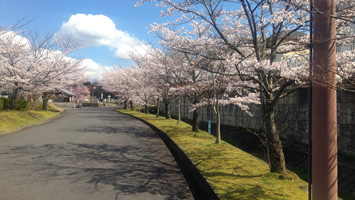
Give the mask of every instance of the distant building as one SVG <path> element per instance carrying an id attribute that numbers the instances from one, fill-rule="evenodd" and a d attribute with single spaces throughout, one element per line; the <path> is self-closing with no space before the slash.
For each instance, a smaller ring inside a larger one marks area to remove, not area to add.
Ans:
<path id="1" fill-rule="evenodd" d="M 76 95 L 75 94 L 71 92 L 66 89 L 61 89 L 59 90 L 55 93 L 56 97 L 55 102 L 73 102 Z"/>
<path id="2" fill-rule="evenodd" d="M 8 93 L 4 92 L 1 92 L 0 95 L 0 97 L 7 98 L 8 98 L 9 94 L 8 96 Z"/>
<path id="3" fill-rule="evenodd" d="M 349 43 L 342 45 L 337 45 L 337 52 L 341 52 L 339 53 L 346 51 L 355 51 L 355 41 L 351 42 L 353 43 Z"/>

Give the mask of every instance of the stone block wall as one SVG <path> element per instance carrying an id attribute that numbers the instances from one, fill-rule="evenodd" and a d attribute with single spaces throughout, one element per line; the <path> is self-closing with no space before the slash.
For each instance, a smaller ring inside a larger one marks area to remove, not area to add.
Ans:
<path id="1" fill-rule="evenodd" d="M 301 89 L 282 99 L 281 98 L 276 106 L 275 118 L 281 137 L 291 138 L 304 143 L 308 143 L 308 89 Z M 337 99 L 338 146 L 340 150 L 355 155 L 355 93 L 339 91 Z M 262 129 L 262 120 L 261 116 L 260 105 L 250 105 L 250 111 L 253 116 L 250 116 L 243 111 L 238 107 L 234 105 L 228 105 L 221 108 L 221 123 L 225 125 L 236 126 L 243 126 L 258 129 Z M 216 118 L 212 110 L 208 107 L 203 107 L 198 109 L 201 115 L 201 120 L 206 121 L 210 120 L 216 123 Z M 181 112 L 182 118 L 192 119 L 192 112 L 189 112 L 190 103 L 187 98 L 182 98 L 181 103 Z M 171 114 L 177 117 L 178 113 L 177 100 L 170 104 Z M 161 103 L 161 111 L 164 111 L 164 104 Z"/>

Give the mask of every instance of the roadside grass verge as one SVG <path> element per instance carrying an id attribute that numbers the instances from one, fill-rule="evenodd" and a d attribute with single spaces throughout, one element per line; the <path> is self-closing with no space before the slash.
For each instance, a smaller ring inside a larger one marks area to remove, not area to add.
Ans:
<path id="1" fill-rule="evenodd" d="M 8 134 L 26 127 L 34 125 L 43 123 L 52 118 L 60 114 L 60 113 L 64 110 L 52 104 L 51 103 L 49 110 L 47 111 L 34 110 L 22 111 L 12 110 L 4 111 L 0 111 L 0 136 Z"/>
<path id="2" fill-rule="evenodd" d="M 172 119 L 167 120 L 163 117 L 156 117 L 155 115 L 140 113 L 136 111 L 131 111 L 120 109 L 119 112 L 125 113 L 142 119 L 152 124 L 169 135 L 174 142 L 182 149 L 193 162 L 216 192 L 220 199 L 237 199 L 244 200 L 259 199 L 264 200 L 268 199 L 279 200 L 283 199 L 298 200 L 307 199 L 307 183 L 300 178 L 294 173 L 289 171 L 287 175 L 282 175 L 275 173 L 270 173 L 268 164 L 262 160 L 251 155 L 225 142 L 221 144 L 215 144 L 215 137 L 204 131 L 196 132 L 191 132 L 191 126 L 183 122 L 177 125 L 177 120 Z"/>

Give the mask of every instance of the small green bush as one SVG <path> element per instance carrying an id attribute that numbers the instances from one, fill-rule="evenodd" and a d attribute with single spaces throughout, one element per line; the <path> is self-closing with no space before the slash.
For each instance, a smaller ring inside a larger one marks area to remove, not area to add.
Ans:
<path id="1" fill-rule="evenodd" d="M 29 109 L 30 105 L 28 101 L 26 100 L 21 99 L 17 99 L 15 104 L 16 110 L 25 111 Z"/>
<path id="2" fill-rule="evenodd" d="M 26 111 L 27 110 L 30 108 L 30 103 L 26 100 L 21 99 L 17 99 L 15 102 L 15 106 L 14 110 Z M 0 110 L 10 110 L 11 108 L 11 98 L 0 98 Z"/>
<path id="3" fill-rule="evenodd" d="M 5 98 L 0 98 L 0 110 L 3 110 L 5 102 Z"/>
<path id="4" fill-rule="evenodd" d="M 11 102 L 11 98 L 0 98 L 0 103 L 1 101 L 2 106 L 0 105 L 0 110 L 9 110 L 10 108 Z"/>

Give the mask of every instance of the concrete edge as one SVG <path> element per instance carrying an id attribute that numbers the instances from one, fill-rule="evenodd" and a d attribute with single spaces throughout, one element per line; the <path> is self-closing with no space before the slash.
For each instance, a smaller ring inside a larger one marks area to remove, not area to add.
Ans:
<path id="1" fill-rule="evenodd" d="M 1 133 L 0 132 L 0 137 L 6 136 L 12 134 L 17 133 L 30 128 L 42 125 L 48 123 L 49 123 L 55 120 L 60 118 L 65 114 L 66 110 L 61 110 L 63 111 L 58 111 L 59 114 L 58 114 L 53 117 L 36 123 L 28 126 L 26 126 L 13 130 Z"/>
<path id="2" fill-rule="evenodd" d="M 119 112 L 121 113 L 139 120 L 144 123 L 157 133 L 166 145 L 170 151 L 179 167 L 185 178 L 193 195 L 196 200 L 219 200 L 219 198 L 207 181 L 196 167 L 180 147 L 164 132 L 148 122 L 144 120 L 134 116 L 125 113 Z"/>

